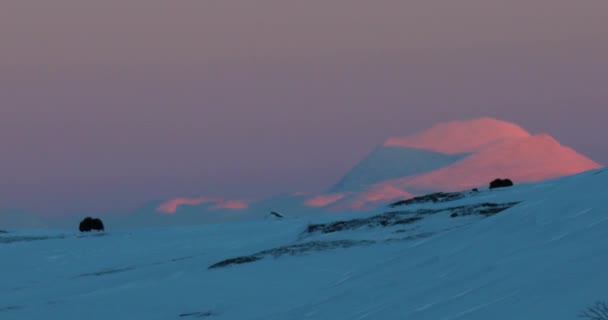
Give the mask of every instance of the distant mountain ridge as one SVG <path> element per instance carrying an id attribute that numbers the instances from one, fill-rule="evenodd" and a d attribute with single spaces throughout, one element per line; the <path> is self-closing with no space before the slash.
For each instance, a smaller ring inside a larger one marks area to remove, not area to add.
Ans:
<path id="1" fill-rule="evenodd" d="M 276 205 L 276 209 L 294 212 L 305 212 L 307 207 L 330 212 L 374 209 L 391 201 L 437 191 L 456 191 L 477 187 L 483 187 L 496 178 L 510 178 L 516 183 L 535 182 L 570 175 L 602 167 L 601 165 L 570 148 L 562 145 L 548 134 L 531 134 L 519 125 L 488 117 L 476 119 L 441 123 L 421 132 L 407 136 L 389 138 L 355 166 L 325 193 L 313 195 L 296 194 L 270 198 L 257 203 L 205 198 L 178 198 L 170 200 L 157 207 L 158 211 L 166 213 L 179 213 L 184 206 L 188 207 L 187 212 L 200 211 L 232 212 L 237 211 L 250 211 L 258 213 Z"/>
<path id="2" fill-rule="evenodd" d="M 562 145 L 548 134 L 532 134 L 516 124 L 488 117 L 476 119 L 441 123 L 421 132 L 407 136 L 389 138 L 355 166 L 325 193 L 312 195 L 284 195 L 279 198 L 275 197 L 246 205 L 221 208 L 204 203 L 203 198 L 186 199 L 182 198 L 173 199 L 158 207 L 159 211 L 168 213 L 181 212 L 180 206 L 192 207 L 187 212 L 199 210 L 206 211 L 247 210 L 258 213 L 273 208 L 290 212 L 307 212 L 306 208 L 334 212 L 360 210 L 369 210 L 395 200 L 437 191 L 458 191 L 470 188 L 484 187 L 494 178 L 509 178 L 518 183 L 534 182 L 571 175 L 601 167 L 601 165 L 570 148 Z M 234 203 L 238 202 L 215 199 L 214 203 Z"/>
<path id="3" fill-rule="evenodd" d="M 517 124 L 488 117 L 476 119 L 441 123 L 421 132 L 406 136 L 389 138 L 355 166 L 323 194 L 286 194 L 257 201 L 228 200 L 208 197 L 188 198 L 177 198 L 166 201 L 156 207 L 157 214 L 184 215 L 190 216 L 207 215 L 203 220 L 216 220 L 225 215 L 229 217 L 249 215 L 260 216 L 275 210 L 282 212 L 297 214 L 316 212 L 341 212 L 371 210 L 396 200 L 401 200 L 428 193 L 443 191 L 458 191 L 485 186 L 494 178 L 510 178 L 517 184 L 535 182 L 571 175 L 602 167 L 601 165 L 570 148 L 562 145 L 548 134 L 532 134 Z"/>
<path id="4" fill-rule="evenodd" d="M 158 226 L 200 223 L 212 223 L 265 217 L 271 211 L 281 212 L 286 218 L 319 213 L 373 210 L 395 201 L 438 191 L 459 191 L 478 187 L 485 188 L 490 181 L 496 178 L 510 178 L 517 184 L 535 182 L 572 175 L 601 167 L 601 165 L 570 148 L 561 144 L 548 134 L 532 134 L 515 124 L 487 117 L 478 119 L 441 123 L 421 132 L 407 136 L 390 138 L 374 149 L 336 183 L 320 194 L 288 193 L 256 201 L 248 201 L 205 196 L 195 197 L 180 197 L 150 203 L 132 214 L 107 216 L 110 225 L 141 226 Z M 46 225 L 50 223 L 34 215 L 1 213 L 0 226 L 34 226 Z M 75 217 L 67 217 L 53 222 L 58 225 L 71 225 L 77 222 Z"/>

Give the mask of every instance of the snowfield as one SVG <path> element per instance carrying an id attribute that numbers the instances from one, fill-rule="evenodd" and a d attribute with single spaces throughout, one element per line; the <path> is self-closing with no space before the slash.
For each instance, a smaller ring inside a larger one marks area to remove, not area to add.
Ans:
<path id="1" fill-rule="evenodd" d="M 83 235 L 72 231 L 10 229 L 0 235 L 0 319 L 85 319 L 89 320 L 126 319 L 278 319 L 434 319 L 438 320 L 539 319 L 577 319 L 581 312 L 596 301 L 608 300 L 608 172 L 601 169 L 551 181 L 493 190 L 468 191 L 443 198 L 423 198 L 418 202 L 385 207 L 374 211 L 335 215 L 306 215 L 267 219 L 195 226 L 146 229 L 119 229 L 107 224 L 107 232 Z"/>

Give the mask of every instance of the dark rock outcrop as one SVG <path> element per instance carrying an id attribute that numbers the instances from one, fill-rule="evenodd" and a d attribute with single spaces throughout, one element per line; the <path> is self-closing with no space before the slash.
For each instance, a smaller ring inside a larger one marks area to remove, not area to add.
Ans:
<path id="1" fill-rule="evenodd" d="M 208 269 L 213 269 L 235 265 L 254 262 L 269 257 L 278 258 L 285 255 L 295 255 L 304 254 L 310 252 L 319 252 L 338 249 L 342 249 L 359 246 L 371 245 L 375 243 L 374 241 L 364 240 L 337 240 L 333 241 L 316 241 L 284 246 L 259 252 L 249 256 L 243 256 L 224 260 L 210 266 Z"/>
<path id="2" fill-rule="evenodd" d="M 459 217 L 474 215 L 479 215 L 487 217 L 491 216 L 511 208 L 520 202 L 512 202 L 508 203 L 483 203 L 475 205 L 462 206 L 450 208 L 447 209 L 451 212 L 450 217 L 454 218 Z"/>
<path id="3" fill-rule="evenodd" d="M 309 224 L 303 233 L 301 239 L 307 238 L 311 236 L 323 234 L 346 232 L 362 228 L 391 228 L 392 233 L 406 233 L 411 232 L 415 234 L 397 238 L 390 238 L 383 241 L 407 241 L 425 238 L 434 235 L 430 232 L 415 232 L 419 228 L 415 224 L 428 216 L 440 214 L 453 218 L 469 216 L 475 216 L 488 217 L 506 210 L 518 204 L 518 201 L 508 203 L 482 203 L 440 208 L 423 208 L 411 210 L 392 211 L 368 217 L 314 224 Z M 307 241 L 262 251 L 249 255 L 236 257 L 220 261 L 208 267 L 208 269 L 214 269 L 250 263 L 271 257 L 276 258 L 331 250 L 373 245 L 380 242 L 377 240 L 344 240 L 314 241 Z M 427 199 L 435 198 L 439 202 L 449 202 L 445 199 L 460 197 L 456 194 L 437 194 Z M 403 229 L 403 225 L 413 225 L 408 229 Z M 396 227 L 400 229 L 394 231 Z"/>
<path id="4" fill-rule="evenodd" d="M 512 181 L 509 179 L 494 179 L 490 184 L 489 188 L 492 189 L 499 188 L 510 187 L 514 185 Z"/>
<path id="5" fill-rule="evenodd" d="M 331 233 L 367 227 L 371 228 L 393 226 L 398 225 L 411 224 L 422 219 L 422 217 L 412 216 L 403 217 L 411 213 L 408 212 L 391 212 L 373 216 L 368 218 L 339 221 L 323 224 L 312 224 L 308 225 L 306 232 L 310 234 L 315 232 L 326 233 Z"/>
<path id="6" fill-rule="evenodd" d="M 432 203 L 440 203 L 458 200 L 464 198 L 467 194 L 460 192 L 447 193 L 445 192 L 440 192 L 416 197 L 406 200 L 399 201 L 389 205 L 389 207 L 394 208 L 400 206 L 404 206 L 417 204 Z"/>
<path id="7" fill-rule="evenodd" d="M 282 218 L 285 217 L 281 214 L 274 211 L 273 211 L 269 214 L 277 218 Z"/>
<path id="8" fill-rule="evenodd" d="M 87 217 L 80 222 L 79 229 L 82 232 L 89 232 L 94 230 L 97 231 L 104 231 L 104 227 L 103 223 L 100 219 L 96 218 Z"/>
<path id="9" fill-rule="evenodd" d="M 262 257 L 258 256 L 259 254 L 258 255 L 246 256 L 239 257 L 227 259 L 214 264 L 209 267 L 209 269 L 213 269 L 218 268 L 225 267 L 230 265 L 243 264 L 257 261 L 262 259 Z"/>
<path id="10" fill-rule="evenodd" d="M 306 230 L 306 234 L 321 233 L 333 233 L 357 229 L 366 227 L 371 228 L 388 227 L 400 225 L 412 224 L 422 220 L 424 216 L 432 215 L 442 213 L 449 213 L 451 217 L 457 217 L 473 215 L 479 215 L 487 217 L 505 210 L 517 204 L 516 201 L 511 203 L 483 203 L 442 208 L 430 209 L 403 210 L 384 213 L 365 218 L 337 221 L 328 223 L 316 224 L 309 224 Z M 440 198 L 435 202 L 449 202 L 442 199 L 450 199 L 450 196 Z M 447 195 L 458 195 L 456 193 Z"/>

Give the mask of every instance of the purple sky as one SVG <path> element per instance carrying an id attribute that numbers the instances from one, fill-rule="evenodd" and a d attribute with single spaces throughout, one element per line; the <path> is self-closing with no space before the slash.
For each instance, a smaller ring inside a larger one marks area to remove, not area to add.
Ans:
<path id="1" fill-rule="evenodd" d="M 254 197 L 294 191 L 317 191 L 329 186 L 378 144 L 391 136 L 409 134 L 441 121 L 486 116 L 516 122 L 532 132 L 548 132 L 562 142 L 604 164 L 608 163 L 605 139 L 608 133 L 608 2 L 604 0 L 464 0 L 456 1 L 322 0 L 296 1 L 274 0 L 192 0 L 174 1 L 142 0 L 3 0 L 0 6 L 0 178 L 0 209 L 23 208 L 52 214 L 82 212 L 125 212 L 150 200 L 195 195 Z"/>

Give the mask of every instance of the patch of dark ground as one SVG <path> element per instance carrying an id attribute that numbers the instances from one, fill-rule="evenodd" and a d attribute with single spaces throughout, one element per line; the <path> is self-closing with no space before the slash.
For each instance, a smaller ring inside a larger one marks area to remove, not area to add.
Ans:
<path id="1" fill-rule="evenodd" d="M 218 315 L 214 312 L 210 311 L 205 311 L 207 312 L 200 312 L 188 313 L 180 314 L 179 317 L 184 317 L 199 318 L 203 318 L 215 316 Z"/>
<path id="2" fill-rule="evenodd" d="M 500 212 L 510 208 L 519 203 L 517 202 L 499 204 L 495 203 L 486 203 L 445 208 L 395 211 L 384 213 L 365 218 L 354 219 L 321 224 L 312 224 L 308 226 L 305 233 L 310 234 L 318 232 L 323 233 L 331 233 L 357 229 L 365 227 L 373 228 L 400 225 L 411 224 L 423 219 L 424 216 L 446 212 L 449 212 L 451 217 L 456 217 L 467 216 L 477 214 L 485 216 L 489 216 Z"/>
<path id="3" fill-rule="evenodd" d="M 499 204 L 495 203 L 485 203 L 479 204 L 472 206 L 462 206 L 450 208 L 446 209 L 451 211 L 450 217 L 454 218 L 457 217 L 468 216 L 478 214 L 484 216 L 491 216 L 506 210 L 520 203 L 521 202 L 512 202 L 508 203 L 503 203 Z"/>
<path id="4" fill-rule="evenodd" d="M 285 217 L 281 214 L 277 212 L 273 211 L 269 214 L 278 218 L 283 218 Z"/>
<path id="5" fill-rule="evenodd" d="M 371 245 L 376 243 L 375 241 L 365 240 L 338 240 L 334 241 L 316 241 L 280 247 L 268 250 L 261 251 L 252 255 L 233 258 L 221 261 L 210 266 L 208 269 L 212 269 L 224 267 L 232 265 L 248 263 L 257 261 L 267 257 L 272 257 L 277 258 L 286 255 L 295 255 L 304 254 L 308 252 L 317 252 L 330 250 L 347 248 L 357 246 Z"/>
<path id="6" fill-rule="evenodd" d="M 398 225 L 410 224 L 422 219 L 422 217 L 404 217 L 404 215 L 413 214 L 416 212 L 394 211 L 396 212 L 390 212 L 377 215 L 367 218 L 354 219 L 323 224 L 312 224 L 307 227 L 306 232 L 309 234 L 318 232 L 325 233 L 330 233 L 361 228 L 364 227 L 382 227 Z"/>
<path id="7" fill-rule="evenodd" d="M 101 276 L 125 272 L 130 271 L 136 269 L 133 267 L 126 267 L 122 268 L 116 268 L 103 270 L 96 272 L 91 273 L 87 273 L 76 276 L 76 278 L 84 277 Z"/>
<path id="8" fill-rule="evenodd" d="M 253 254 L 255 255 L 248 256 L 244 256 L 233 258 L 227 259 L 214 264 L 209 267 L 208 269 L 212 269 L 224 267 L 231 265 L 233 265 L 249 263 L 257 261 L 263 259 L 263 257 L 258 255 L 259 254 Z"/>
<path id="9" fill-rule="evenodd" d="M 0 244 L 4 243 L 5 244 L 20 242 L 40 241 L 43 240 L 59 239 L 63 239 L 66 237 L 62 235 L 60 236 L 7 236 L 9 237 L 4 236 L 0 236 Z"/>
<path id="10" fill-rule="evenodd" d="M 461 199 L 468 195 L 478 192 L 476 191 L 472 191 L 470 192 L 453 192 L 451 193 L 441 192 L 430 194 L 396 202 L 389 205 L 389 207 L 394 208 L 400 206 L 404 206 L 416 204 L 431 203 L 440 203 L 453 201 Z"/>
<path id="11" fill-rule="evenodd" d="M 331 233 L 352 230 L 365 227 L 375 228 L 411 224 L 421 220 L 426 216 L 442 213 L 448 213 L 452 218 L 472 215 L 491 216 L 514 206 L 520 202 L 513 202 L 509 203 L 485 203 L 436 209 L 427 209 L 409 210 L 388 212 L 370 217 L 320 224 L 312 224 L 307 227 L 305 234 L 322 233 Z M 315 241 L 285 246 L 263 251 L 250 255 L 227 259 L 211 265 L 208 269 L 214 269 L 228 266 L 255 262 L 271 256 L 276 258 L 286 255 L 295 255 L 310 252 L 316 252 L 358 246 L 371 245 L 378 242 L 369 240 L 336 240 L 334 241 Z M 403 241 L 420 239 L 430 237 L 433 233 L 421 233 L 416 235 L 390 239 L 386 241 Z M 397 230 L 393 233 L 403 233 L 418 229 L 414 228 Z"/>

